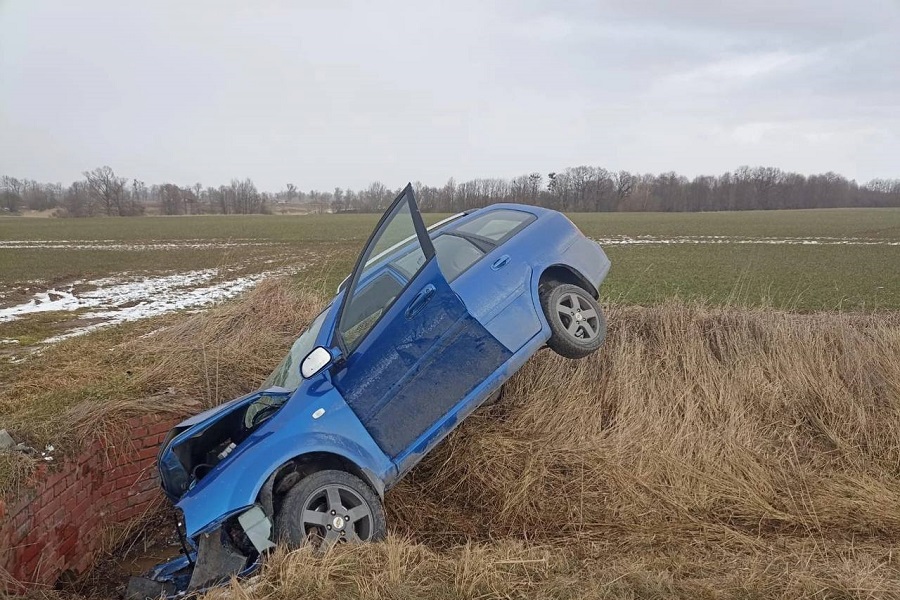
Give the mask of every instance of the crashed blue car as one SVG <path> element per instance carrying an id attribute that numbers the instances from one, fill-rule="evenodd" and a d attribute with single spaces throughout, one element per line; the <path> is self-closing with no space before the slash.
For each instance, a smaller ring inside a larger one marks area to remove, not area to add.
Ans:
<path id="1" fill-rule="evenodd" d="M 267 550 L 280 541 L 291 546 L 314 544 L 321 549 L 337 543 L 375 541 L 387 534 L 382 496 L 473 410 L 499 394 L 500 386 L 544 346 L 567 358 L 580 359 L 599 349 L 606 335 L 606 322 L 596 299 L 611 264 L 598 244 L 586 238 L 565 216 L 556 211 L 515 204 L 498 204 L 454 216 L 426 229 L 409 185 L 384 214 L 336 296 L 299 337 L 284 360 L 257 391 L 186 420 L 173 429 L 160 450 L 158 464 L 163 490 L 176 508 L 178 530 L 185 554 L 132 581 L 127 598 L 154 597 L 201 590 L 235 574 L 249 573 Z"/>

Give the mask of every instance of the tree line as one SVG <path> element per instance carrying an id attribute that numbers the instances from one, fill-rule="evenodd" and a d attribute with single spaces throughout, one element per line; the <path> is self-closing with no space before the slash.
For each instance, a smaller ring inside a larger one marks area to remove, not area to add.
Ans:
<path id="1" fill-rule="evenodd" d="M 674 212 L 856 207 L 900 207 L 900 179 L 874 179 L 862 185 L 833 172 L 808 176 L 771 167 L 742 167 L 718 176 L 700 176 L 690 179 L 673 172 L 658 174 L 639 174 L 626 171 L 611 172 L 601 167 L 581 166 L 544 174 L 537 172 L 509 179 L 483 178 L 458 183 L 453 179 L 438 187 L 416 182 L 414 186 L 421 209 L 427 212 L 458 212 L 500 202 L 519 202 L 572 212 L 653 211 Z M 7 176 L 0 177 L 0 209 L 7 213 L 17 213 L 23 208 L 35 210 L 55 209 L 58 216 L 71 217 L 98 216 L 135 216 L 145 214 L 151 205 L 164 215 L 206 214 L 244 214 L 286 212 L 291 205 L 302 205 L 312 212 L 381 212 L 401 190 L 376 182 L 361 190 L 335 188 L 331 191 L 302 191 L 289 182 L 280 192 L 260 192 L 250 178 L 232 180 L 229 185 L 206 187 L 199 183 L 187 186 L 170 183 L 147 185 L 139 180 L 120 177 L 107 165 L 83 173 L 84 178 L 66 187 Z"/>

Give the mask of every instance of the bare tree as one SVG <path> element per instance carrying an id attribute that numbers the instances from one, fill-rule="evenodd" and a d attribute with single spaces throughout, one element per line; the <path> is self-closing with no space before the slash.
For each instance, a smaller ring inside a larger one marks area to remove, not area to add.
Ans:
<path id="1" fill-rule="evenodd" d="M 93 198 L 87 183 L 82 181 L 78 181 L 73 183 L 66 191 L 63 200 L 63 215 L 71 217 L 87 217 L 96 215 L 96 203 Z"/>
<path id="2" fill-rule="evenodd" d="M 459 182 L 451 178 L 442 186 L 429 186 L 417 181 L 414 186 L 423 211 L 458 212 L 501 202 L 524 202 L 565 211 L 695 211 L 849 207 L 900 207 L 900 179 L 875 179 L 863 185 L 832 172 L 807 176 L 770 167 L 744 167 L 717 176 L 701 175 L 690 180 L 674 172 L 658 174 L 640 174 L 621 171 L 613 173 L 601 167 L 584 165 L 548 173 L 546 188 L 540 172 L 511 178 L 482 178 Z M 251 179 L 235 179 L 227 186 L 202 188 L 200 184 L 182 187 L 172 184 L 146 186 L 142 181 L 132 180 L 130 188 L 106 166 L 86 173 L 85 180 L 63 191 L 62 187 L 6 176 L 0 177 L 0 205 L 6 211 L 17 211 L 23 204 L 38 211 L 61 204 L 64 214 L 73 216 L 142 214 L 146 201 L 156 202 L 165 214 L 194 214 L 202 212 L 240 214 L 268 212 L 272 202 L 277 202 L 286 213 L 286 204 L 296 198 L 312 210 L 379 212 L 400 192 L 377 181 L 360 190 L 336 187 L 332 192 L 302 192 L 292 183 L 286 184 L 286 190 L 273 194 L 259 191 Z"/>
<path id="3" fill-rule="evenodd" d="M 185 214 L 184 191 L 178 186 L 174 184 L 168 183 L 159 187 L 160 209 L 161 213 L 165 215 L 174 215 Z"/>
<path id="4" fill-rule="evenodd" d="M 2 200 L 2 205 L 5 210 L 13 213 L 18 211 L 22 201 L 22 194 L 24 186 L 23 182 L 15 177 L 7 176 L 0 177 L 0 196 Z"/>
<path id="5" fill-rule="evenodd" d="M 114 171 L 108 166 L 104 166 L 83 173 L 92 196 L 102 207 L 107 216 L 125 216 L 128 212 L 125 208 L 125 189 L 126 179 L 115 175 Z"/>
<path id="6" fill-rule="evenodd" d="M 621 170 L 613 176 L 614 185 L 618 204 L 620 204 L 631 195 L 634 190 L 637 183 L 637 178 L 627 171 Z"/>

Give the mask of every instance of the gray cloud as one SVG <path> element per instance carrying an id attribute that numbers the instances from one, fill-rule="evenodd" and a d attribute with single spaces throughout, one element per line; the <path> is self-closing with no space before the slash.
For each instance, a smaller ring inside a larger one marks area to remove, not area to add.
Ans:
<path id="1" fill-rule="evenodd" d="M 676 170 L 689 175 L 728 170 L 743 164 L 766 164 L 806 172 L 835 170 L 857 179 L 900 175 L 900 8 L 894 0 L 862 0 L 852 3 L 758 1 L 530 2 L 334 2 L 311 8 L 288 2 L 152 2 L 25 2 L 0 2 L 0 172 L 44 180 L 70 182 L 83 170 L 107 163 L 120 173 L 149 181 L 220 184 L 235 176 L 251 176 L 262 188 L 279 189 L 290 180 L 303 188 L 359 187 L 377 178 L 393 186 L 410 179 L 439 184 L 449 177 L 508 176 L 588 163 L 640 171 Z"/>

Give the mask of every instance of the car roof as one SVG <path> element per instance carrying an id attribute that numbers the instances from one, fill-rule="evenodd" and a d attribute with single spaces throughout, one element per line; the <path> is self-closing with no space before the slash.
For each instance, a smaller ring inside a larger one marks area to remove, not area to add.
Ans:
<path id="1" fill-rule="evenodd" d="M 484 207 L 466 211 L 449 216 L 433 224 L 427 228 L 430 237 L 434 238 L 441 234 L 449 232 L 481 215 L 500 210 L 512 210 L 529 213 L 537 217 L 553 212 L 552 210 L 534 206 L 514 203 L 497 203 Z M 371 260 L 386 256 L 412 240 L 414 236 L 401 241 L 370 259 Z M 337 287 L 336 294 L 340 294 L 344 289 L 350 276 L 349 274 Z"/>

